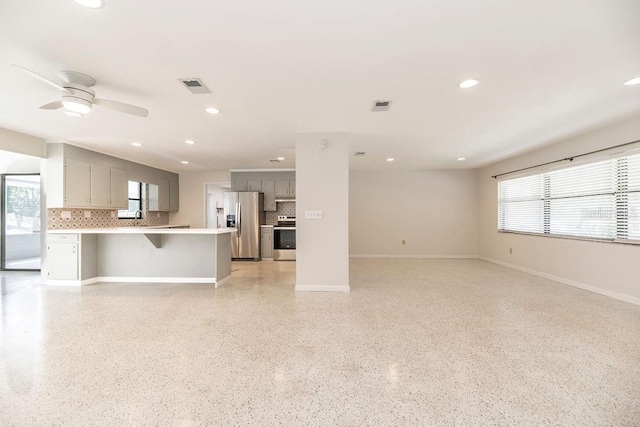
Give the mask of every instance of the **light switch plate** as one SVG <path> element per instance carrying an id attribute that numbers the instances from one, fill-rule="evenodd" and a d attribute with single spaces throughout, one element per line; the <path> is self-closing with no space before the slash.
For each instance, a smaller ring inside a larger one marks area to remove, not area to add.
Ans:
<path id="1" fill-rule="evenodd" d="M 71 217 L 71 211 L 64 211 L 64 209 L 61 213 L 61 218 L 64 219 L 70 219 Z"/>
<path id="2" fill-rule="evenodd" d="M 313 219 L 318 220 L 323 218 L 323 211 L 312 211 L 306 210 L 305 213 L 305 219 Z"/>

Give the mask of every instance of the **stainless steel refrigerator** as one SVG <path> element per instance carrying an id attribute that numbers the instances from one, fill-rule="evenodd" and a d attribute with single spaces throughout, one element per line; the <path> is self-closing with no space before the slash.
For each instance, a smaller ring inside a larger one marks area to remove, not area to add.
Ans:
<path id="1" fill-rule="evenodd" d="M 265 214 L 263 209 L 264 197 L 263 193 L 253 192 L 228 192 L 224 194 L 224 211 L 227 227 L 234 229 L 231 234 L 231 250 L 233 259 L 247 259 L 260 260 L 260 241 L 261 233 L 260 226 L 264 224 L 265 220 Z"/>

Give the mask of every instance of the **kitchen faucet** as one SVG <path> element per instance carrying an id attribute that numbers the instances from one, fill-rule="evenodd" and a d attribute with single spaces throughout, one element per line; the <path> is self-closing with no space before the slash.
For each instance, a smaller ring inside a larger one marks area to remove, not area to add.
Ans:
<path id="1" fill-rule="evenodd" d="M 143 219 L 142 218 L 142 211 L 140 210 L 136 210 L 134 214 L 134 219 L 133 224 L 134 226 L 138 226 L 139 224 L 139 220 Z"/>

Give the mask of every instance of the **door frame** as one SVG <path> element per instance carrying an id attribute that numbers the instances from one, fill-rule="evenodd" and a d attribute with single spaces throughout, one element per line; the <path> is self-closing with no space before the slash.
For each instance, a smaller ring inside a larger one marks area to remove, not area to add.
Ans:
<path id="1" fill-rule="evenodd" d="M 6 245 L 6 240 L 5 227 L 6 223 L 5 206 L 5 181 L 7 176 L 37 176 L 41 177 L 41 172 L 36 173 L 4 173 L 0 174 L 0 271 L 41 271 L 41 268 L 36 269 L 5 269 Z M 40 206 L 38 215 L 41 217 L 41 228 L 40 232 L 42 235 L 42 205 L 43 201 L 42 196 L 42 180 L 40 177 Z M 41 266 L 42 268 L 42 241 L 40 238 L 41 256 Z"/>

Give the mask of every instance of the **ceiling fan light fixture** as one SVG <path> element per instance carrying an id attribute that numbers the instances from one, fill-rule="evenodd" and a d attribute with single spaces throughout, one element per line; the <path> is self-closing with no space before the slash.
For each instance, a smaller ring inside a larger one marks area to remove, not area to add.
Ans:
<path id="1" fill-rule="evenodd" d="M 79 98 L 71 97 L 67 97 L 63 96 L 62 101 L 64 108 L 69 111 L 72 112 L 84 115 L 90 112 L 92 104 L 85 100 Z"/>
<path id="2" fill-rule="evenodd" d="M 636 77 L 634 78 L 633 78 L 624 82 L 624 85 L 629 86 L 635 85 L 639 85 L 640 83 L 640 77 Z"/>
<path id="3" fill-rule="evenodd" d="M 68 116 L 75 117 L 82 117 L 83 115 L 77 112 L 65 110 L 64 113 L 68 115 Z"/>
<path id="4" fill-rule="evenodd" d="M 75 0 L 77 3 L 83 6 L 94 9 L 98 9 L 103 7 L 104 5 L 104 0 Z"/>

